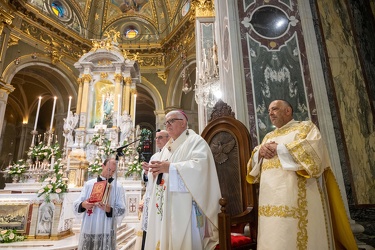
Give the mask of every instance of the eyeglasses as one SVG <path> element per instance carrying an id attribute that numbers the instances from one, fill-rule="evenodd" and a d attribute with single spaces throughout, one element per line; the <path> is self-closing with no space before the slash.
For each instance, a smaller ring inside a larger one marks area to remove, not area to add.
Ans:
<path id="1" fill-rule="evenodd" d="M 177 118 L 173 118 L 169 120 L 164 123 L 165 126 L 170 125 L 171 125 L 177 120 L 184 120 L 182 119 Z"/>
<path id="2" fill-rule="evenodd" d="M 160 136 L 153 138 L 156 140 L 160 140 L 165 137 L 168 138 L 168 136 Z"/>

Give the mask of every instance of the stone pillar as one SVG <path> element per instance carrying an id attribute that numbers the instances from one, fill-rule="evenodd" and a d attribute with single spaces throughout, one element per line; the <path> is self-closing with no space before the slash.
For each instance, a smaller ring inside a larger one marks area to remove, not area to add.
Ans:
<path id="1" fill-rule="evenodd" d="M 63 200 L 64 199 L 60 199 L 60 198 L 57 194 L 52 198 L 51 196 L 51 202 L 55 203 L 54 204 L 54 210 L 52 222 L 50 238 L 52 240 L 56 240 L 60 239 L 58 229 L 60 218 Z"/>
<path id="2" fill-rule="evenodd" d="M 15 88 L 10 84 L 8 84 L 0 80 L 0 131 L 1 135 L 0 138 L 3 138 L 2 133 L 3 129 L 5 112 L 8 98 L 9 94 L 15 90 Z"/>
<path id="3" fill-rule="evenodd" d="M 76 109 L 76 113 L 79 114 L 80 114 L 82 102 L 82 97 L 83 87 L 82 78 L 78 78 L 77 80 L 79 88 L 78 86 L 78 90 L 77 103 Z"/>
<path id="4" fill-rule="evenodd" d="M 89 94 L 89 83 L 91 82 L 92 78 L 93 77 L 89 74 L 85 74 L 82 76 L 83 82 L 82 97 L 80 101 L 81 102 L 80 113 L 79 112 L 80 119 L 79 128 L 86 128 L 87 126 L 88 108 L 89 102 L 88 104 Z"/>
<path id="5" fill-rule="evenodd" d="M 32 208 L 32 212 L 30 220 L 30 227 L 28 235 L 28 239 L 35 239 L 36 237 L 36 231 L 37 225 L 38 213 L 41 201 L 37 200 L 35 201 L 33 201 L 32 205 L 31 203 Z"/>
<path id="6" fill-rule="evenodd" d="M 23 123 L 20 127 L 19 130 L 20 128 L 19 146 L 17 155 L 16 159 L 21 159 L 25 157 L 31 143 L 31 139 L 30 132 L 33 129 L 31 125 Z"/>
<path id="7" fill-rule="evenodd" d="M 115 74 L 114 78 L 115 80 L 115 93 L 118 94 L 114 96 L 114 119 L 113 123 L 116 127 L 118 126 L 117 122 L 118 116 L 118 112 L 121 107 L 122 91 L 122 82 L 123 78 L 121 74 Z M 120 115 L 122 114 L 121 110 L 119 111 Z M 119 95 L 120 97 L 120 99 L 118 97 Z M 119 104 L 119 99 L 120 101 L 120 103 Z"/>
<path id="8" fill-rule="evenodd" d="M 134 89 L 131 89 L 131 93 L 130 100 L 131 101 L 130 106 L 130 113 L 129 113 L 132 118 L 133 122 L 133 126 L 135 127 L 136 126 L 135 122 L 136 110 L 136 99 L 137 91 L 134 87 Z"/>
<path id="9" fill-rule="evenodd" d="M 131 77 L 127 77 L 125 78 L 124 79 L 125 83 L 124 90 L 124 94 L 122 98 L 123 104 L 122 111 L 126 111 L 128 114 L 132 114 L 130 112 L 130 106 L 129 108 L 130 100 L 130 86 L 131 88 L 132 81 Z"/>

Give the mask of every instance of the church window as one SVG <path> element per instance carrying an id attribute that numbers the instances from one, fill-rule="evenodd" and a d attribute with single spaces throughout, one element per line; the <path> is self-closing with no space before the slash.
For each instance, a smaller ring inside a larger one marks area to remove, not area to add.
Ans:
<path id="1" fill-rule="evenodd" d="M 51 5 L 53 13 L 58 17 L 60 18 L 64 17 L 65 13 L 65 9 L 61 2 L 59 1 L 53 1 Z"/>
<path id="2" fill-rule="evenodd" d="M 126 38 L 130 39 L 135 38 L 138 34 L 139 33 L 137 28 L 134 26 L 129 26 L 125 28 L 124 34 Z"/>

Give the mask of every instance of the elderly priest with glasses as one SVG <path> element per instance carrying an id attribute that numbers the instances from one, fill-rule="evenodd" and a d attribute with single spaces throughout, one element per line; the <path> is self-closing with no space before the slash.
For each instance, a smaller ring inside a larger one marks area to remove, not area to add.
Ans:
<path id="1" fill-rule="evenodd" d="M 148 211 L 148 225 L 146 238 L 145 249 L 192 249 L 196 250 L 203 249 L 214 249 L 218 241 L 218 220 L 217 215 L 220 210 L 218 202 L 221 196 L 220 189 L 213 156 L 209 146 L 203 138 L 188 127 L 188 119 L 185 113 L 179 110 L 175 110 L 167 113 L 165 125 L 170 138 L 171 138 L 163 148 L 159 160 L 150 162 L 149 169 L 151 173 L 148 185 L 153 185 Z"/>

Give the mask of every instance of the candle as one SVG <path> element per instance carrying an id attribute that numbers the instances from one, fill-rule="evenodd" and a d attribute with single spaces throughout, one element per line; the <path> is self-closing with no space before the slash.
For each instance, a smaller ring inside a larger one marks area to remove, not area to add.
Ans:
<path id="1" fill-rule="evenodd" d="M 136 100 L 137 96 L 138 95 L 134 94 L 134 101 L 133 116 L 133 124 L 135 128 L 135 123 L 136 109 Z"/>
<path id="2" fill-rule="evenodd" d="M 50 131 L 52 131 L 53 122 L 55 110 L 56 102 L 57 97 L 55 95 L 54 100 L 52 112 L 52 115 L 50 125 Z"/>
<path id="3" fill-rule="evenodd" d="M 36 131 L 36 130 L 38 119 L 40 109 L 41 99 L 43 97 L 39 96 L 39 98 L 37 110 L 35 121 L 34 127 L 34 131 Z"/>
<path id="4" fill-rule="evenodd" d="M 101 114 L 101 125 L 103 125 L 104 113 L 104 109 L 105 99 L 104 95 L 102 95 L 102 99 Z"/>
<path id="5" fill-rule="evenodd" d="M 70 95 L 69 98 L 68 109 L 66 121 L 68 121 L 69 117 L 70 110 L 71 106 L 71 102 L 72 98 Z"/>
<path id="6" fill-rule="evenodd" d="M 121 97 L 119 93 L 118 98 L 118 105 L 117 120 L 117 128 L 120 124 L 120 120 L 121 106 Z"/>
<path id="7" fill-rule="evenodd" d="M 71 170 L 70 169 L 70 154 L 68 155 L 67 164 L 67 171 Z"/>

